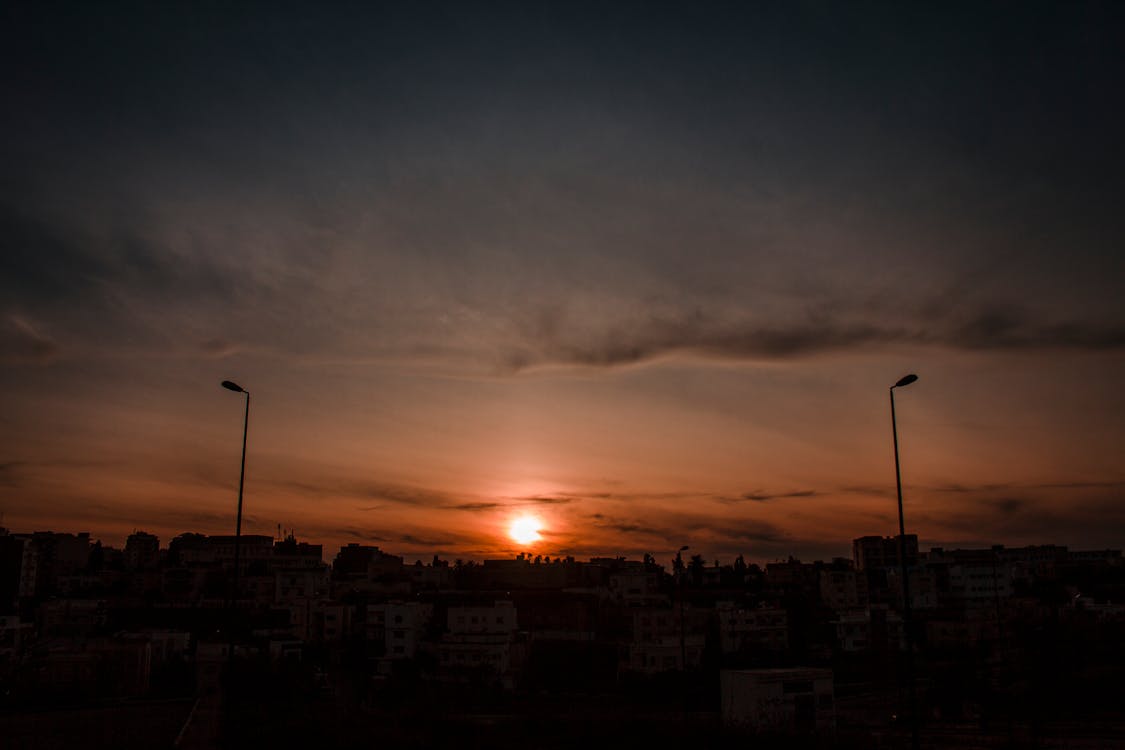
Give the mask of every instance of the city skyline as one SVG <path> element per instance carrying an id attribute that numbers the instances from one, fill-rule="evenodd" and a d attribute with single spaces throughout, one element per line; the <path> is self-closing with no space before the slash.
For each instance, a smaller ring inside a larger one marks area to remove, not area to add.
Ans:
<path id="1" fill-rule="evenodd" d="M 6 9 L 4 84 L 11 114 L 0 127 L 6 176 L 0 183 L 0 414 L 0 514 L 12 530 L 87 531 L 120 547 L 129 531 L 234 533 L 242 403 L 218 384 L 229 378 L 251 391 L 243 534 L 272 534 L 278 524 L 330 549 L 355 541 L 400 554 L 476 559 L 521 553 L 670 557 L 684 543 L 709 560 L 846 557 L 839 540 L 898 531 L 887 388 L 908 372 L 920 377 L 897 401 L 907 531 L 928 548 L 1054 542 L 1077 548 L 1119 548 L 1125 523 L 1125 394 L 1125 260 L 1121 211 L 1125 64 L 1119 50 L 1122 8 L 1103 5 L 955 6 L 942 9 L 642 5 L 598 10 L 549 6 L 233 10 L 207 7 L 75 8 L 59 13 L 29 5 Z M 523 514 L 539 518 L 541 541 L 519 546 L 507 531 Z"/>

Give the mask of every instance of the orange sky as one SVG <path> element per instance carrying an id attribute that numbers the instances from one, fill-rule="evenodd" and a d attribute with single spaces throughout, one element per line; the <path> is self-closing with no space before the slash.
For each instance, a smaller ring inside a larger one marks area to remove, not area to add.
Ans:
<path id="1" fill-rule="evenodd" d="M 544 539 L 529 549 L 540 554 L 659 554 L 686 544 L 709 558 L 847 555 L 851 537 L 895 531 L 894 480 L 886 386 L 902 372 L 918 371 L 922 378 L 897 396 L 908 526 L 930 545 L 1063 542 L 1076 546 L 1113 546 L 1121 525 L 1119 446 L 1125 443 L 1119 420 L 1121 398 L 1098 375 L 1120 367 L 1120 359 L 1088 356 L 1027 366 L 1029 357 L 919 352 L 909 356 L 829 357 L 785 364 L 734 364 L 679 358 L 607 371 L 561 369 L 514 376 L 468 377 L 367 365 L 342 375 L 248 356 L 138 363 L 133 384 L 93 378 L 78 392 L 60 398 L 51 388 L 31 387 L 8 419 L 31 428 L 4 442 L 6 454 L 20 457 L 4 466 L 5 524 L 14 529 L 87 530 L 115 545 L 133 528 L 169 537 L 187 530 L 228 534 L 233 526 L 242 415 L 239 397 L 217 387 L 224 375 L 253 390 L 243 531 L 273 534 L 278 523 L 328 548 L 358 540 L 409 556 L 487 557 L 523 551 L 506 534 L 512 519 L 526 513 L 542 519 Z M 59 362 L 34 370 L 38 387 L 69 365 Z M 1062 384 L 1081 380 L 1087 389 L 1067 391 Z"/>

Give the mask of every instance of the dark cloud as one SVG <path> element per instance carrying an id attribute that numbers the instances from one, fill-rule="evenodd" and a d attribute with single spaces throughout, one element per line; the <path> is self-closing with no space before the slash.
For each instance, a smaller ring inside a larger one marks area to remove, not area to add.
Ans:
<path id="1" fill-rule="evenodd" d="M 944 508 L 938 513 L 921 510 L 915 512 L 916 521 L 911 524 L 929 538 L 936 538 L 938 545 L 951 538 L 966 546 L 972 546 L 1001 543 L 1012 545 L 1056 543 L 1078 548 L 1120 546 L 1120 536 L 1117 532 L 1125 523 L 1125 510 L 1120 496 L 1107 496 L 1060 507 L 1033 497 L 1007 497 L 995 502 L 977 502 L 952 508 Z"/>
<path id="2" fill-rule="evenodd" d="M 624 535 L 645 536 L 661 539 L 666 546 L 681 543 L 686 539 L 697 539 L 704 545 L 756 542 L 781 542 L 790 539 L 780 528 L 771 523 L 759 520 L 733 519 L 725 523 L 705 517 L 687 517 L 664 523 L 640 522 L 627 518 L 617 518 L 600 513 L 587 516 L 597 528 L 610 530 Z"/>
<path id="3" fill-rule="evenodd" d="M 203 251 L 173 252 L 163 242 L 145 237 L 143 228 L 135 224 L 111 231 L 109 237 L 86 231 L 72 218 L 66 225 L 6 206 L 0 206 L 0 236 L 4 251 L 0 256 L 0 287 L 9 298 L 38 303 L 57 301 L 95 303 L 105 312 L 114 297 L 124 292 L 150 300 L 213 300 L 232 303 L 248 283 L 242 275 L 228 272 Z"/>
<path id="4" fill-rule="evenodd" d="M 973 485 L 951 484 L 934 487 L 934 491 L 946 493 L 965 494 L 999 491 L 1011 488 L 1012 484 L 1002 483 L 989 483 Z"/>
<path id="5" fill-rule="evenodd" d="M 517 502 L 509 503 L 493 501 L 478 501 L 454 503 L 438 506 L 453 510 L 473 512 L 494 510 L 500 508 L 522 506 L 567 504 L 573 502 L 573 497 L 545 497 L 535 496 L 533 497 L 519 498 Z M 439 497 L 438 493 L 431 493 L 436 501 Z"/>
<path id="6" fill-rule="evenodd" d="M 1121 481 L 1106 481 L 1100 482 L 1078 481 L 1070 481 L 1072 482 L 1048 483 L 1044 483 L 1033 486 L 1043 489 L 1078 489 L 1082 490 L 1105 489 L 1116 489 L 1125 488 L 1125 482 Z"/>
<path id="7" fill-rule="evenodd" d="M 845 348 L 851 348 L 905 340 L 909 335 L 903 331 L 883 330 L 866 324 L 844 325 L 828 322 L 818 325 L 765 326 L 722 321 L 695 309 L 679 315 L 656 316 L 590 335 L 561 330 L 561 322 L 533 332 L 531 338 L 535 343 L 508 353 L 503 362 L 512 371 L 519 371 L 536 365 L 553 364 L 611 367 L 638 363 L 679 352 L 726 359 L 779 359 Z"/>
<path id="8" fill-rule="evenodd" d="M 717 498 L 719 502 L 726 504 L 735 504 L 746 501 L 755 502 L 766 502 L 778 499 L 795 498 L 806 498 L 818 496 L 823 494 L 815 490 L 798 490 L 796 491 L 770 494 L 759 492 L 746 493 L 737 497 L 722 496 Z"/>
<path id="9" fill-rule="evenodd" d="M 234 520 L 232 512 L 215 512 L 200 510 L 179 510 L 174 509 L 161 509 L 150 521 L 155 521 L 158 515 L 160 522 L 166 525 L 174 525 L 180 528 L 192 530 L 205 529 L 224 529 L 229 527 L 230 531 L 221 530 L 213 533 L 225 534 L 233 532 Z M 245 527 L 256 525 L 261 519 L 256 515 L 244 513 L 242 519 Z"/>
<path id="10" fill-rule="evenodd" d="M 636 534 L 648 536 L 653 536 L 668 539 L 669 529 L 656 527 L 634 523 L 602 523 L 599 527 L 613 530 L 623 534 Z"/>
<path id="11" fill-rule="evenodd" d="M 373 532 L 351 528 L 337 529 L 335 533 L 340 536 L 356 538 L 364 541 L 377 542 L 384 542 L 391 541 L 389 538 Z"/>
<path id="12" fill-rule="evenodd" d="M 465 503 L 449 506 L 452 510 L 469 511 L 476 511 L 491 510 L 500 507 L 504 507 L 501 503 L 491 502 L 472 502 L 470 503 Z"/>
<path id="13" fill-rule="evenodd" d="M 541 505 L 557 505 L 568 504 L 574 502 L 575 496 L 532 496 L 530 497 L 520 498 L 524 501 L 530 504 Z"/>
<path id="14" fill-rule="evenodd" d="M 790 542 L 792 537 L 783 532 L 777 525 L 768 522 L 739 519 L 734 519 L 724 524 L 719 524 L 712 522 L 690 523 L 685 526 L 686 530 L 697 533 L 706 533 L 707 537 L 715 542 L 724 543 L 741 543 L 745 542 L 766 543 Z"/>
<path id="15" fill-rule="evenodd" d="M 400 505 L 437 508 L 452 506 L 450 494 L 430 489 L 370 481 L 327 478 L 316 480 L 299 480 L 268 478 L 262 481 L 272 486 L 299 494 L 322 497 L 347 497 L 380 500 Z M 375 510 L 379 506 L 372 506 L 364 509 Z"/>
<path id="16" fill-rule="evenodd" d="M 1003 515 L 1008 516 L 1022 512 L 1031 505 L 1031 501 L 1025 498 L 1011 497 L 1004 497 L 986 501 L 991 506 Z"/>
<path id="17" fill-rule="evenodd" d="M 476 540 L 461 534 L 449 532 L 445 530 L 425 527 L 412 528 L 408 531 L 378 527 L 338 526 L 318 525 L 314 522 L 306 528 L 302 528 L 302 532 L 313 534 L 315 538 L 346 539 L 355 539 L 363 542 L 379 544 L 394 554 L 393 544 L 400 544 L 430 548 L 434 550 L 446 548 L 466 548 Z"/>
<path id="18" fill-rule="evenodd" d="M 40 331 L 25 318 L 9 314 L 0 325 L 0 362 L 19 364 L 46 364 L 55 359 L 59 352 L 59 346 L 54 340 Z"/>
<path id="19" fill-rule="evenodd" d="M 609 530 L 628 535 L 641 535 L 655 537 L 667 540 L 675 531 L 674 527 L 648 523 L 642 523 L 626 518 L 619 518 L 600 513 L 593 513 L 586 516 L 595 528 Z"/>
<path id="20" fill-rule="evenodd" d="M 930 489 L 937 492 L 961 494 L 983 494 L 1016 490 L 1028 491 L 1043 490 L 1096 490 L 1113 489 L 1125 487 L 1125 482 L 1105 481 L 1092 482 L 1086 481 L 1062 481 L 1058 482 L 1032 483 L 1011 482 L 1007 483 L 985 483 L 966 485 L 957 483 L 937 486 Z"/>
<path id="21" fill-rule="evenodd" d="M 1034 315 L 1010 309 L 986 309 L 980 311 L 955 329 L 947 337 L 948 344 L 959 348 L 995 350 L 1119 350 L 1125 347 L 1125 326 L 1116 321 L 1101 323 L 1077 322 L 1047 323 L 1037 319 Z"/>
<path id="22" fill-rule="evenodd" d="M 397 541 L 408 544 L 433 548 L 438 547 L 449 546 L 457 544 L 458 540 L 454 538 L 427 538 L 421 537 L 411 534 L 403 534 L 397 537 Z"/>
<path id="23" fill-rule="evenodd" d="M 783 360 L 841 351 L 881 351 L 890 346 L 921 345 L 958 349 L 1047 351 L 1060 350 L 1096 351 L 1125 349 L 1125 324 L 1115 320 L 1097 321 L 1044 322 L 1034 313 L 988 307 L 961 319 L 949 313 L 944 319 L 931 320 L 922 315 L 899 317 L 895 326 L 858 320 L 847 322 L 848 317 L 861 318 L 870 311 L 851 303 L 827 304 L 833 315 L 814 315 L 807 321 L 767 323 L 729 319 L 694 306 L 682 312 L 651 316 L 619 325 L 611 322 L 600 330 L 576 323 L 569 325 L 558 315 L 539 316 L 537 325 L 528 331 L 527 343 L 506 351 L 501 360 L 504 368 L 512 372 L 548 365 L 613 367 L 636 364 L 679 353 L 706 358 L 757 361 Z"/>

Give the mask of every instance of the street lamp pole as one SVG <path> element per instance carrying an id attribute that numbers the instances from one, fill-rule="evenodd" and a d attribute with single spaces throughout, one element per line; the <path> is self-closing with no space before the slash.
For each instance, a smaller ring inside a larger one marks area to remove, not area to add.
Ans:
<path id="1" fill-rule="evenodd" d="M 677 592 L 679 601 L 680 639 L 681 661 L 681 670 L 687 671 L 686 656 L 685 623 L 682 583 L 684 569 L 682 561 L 682 552 L 689 549 L 688 545 L 683 545 L 677 553 L 677 559 L 680 560 L 680 569 L 677 573 Z"/>
<path id="2" fill-rule="evenodd" d="M 918 750 L 920 738 L 917 711 L 917 701 L 914 674 L 913 638 L 908 571 L 906 559 L 906 549 L 899 451 L 898 444 L 894 394 L 895 388 L 904 387 L 914 382 L 919 378 L 914 374 L 908 374 L 889 388 L 892 421 L 898 509 L 899 531 L 899 554 L 902 577 L 903 605 L 903 627 L 906 640 L 906 677 L 909 687 L 912 748 Z"/>
<path id="3" fill-rule="evenodd" d="M 244 430 L 243 435 L 236 524 L 234 569 L 232 601 L 237 602 L 239 591 L 241 531 L 247 438 L 250 396 L 249 392 L 231 381 L 224 380 L 221 384 L 224 388 L 236 392 L 245 394 Z M 230 655 L 233 659 L 233 632 L 231 633 L 232 643 Z"/>

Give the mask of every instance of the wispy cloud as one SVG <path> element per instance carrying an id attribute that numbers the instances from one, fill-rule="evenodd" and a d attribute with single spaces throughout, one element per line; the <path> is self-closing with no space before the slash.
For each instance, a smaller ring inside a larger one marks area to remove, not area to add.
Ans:
<path id="1" fill-rule="evenodd" d="M 360 499 L 382 501 L 398 505 L 431 508 L 454 507 L 458 505 L 450 494 L 433 489 L 368 480 L 324 477 L 299 480 L 271 477 L 260 480 L 269 485 L 294 494 L 321 497 Z M 378 510 L 381 506 L 364 506 L 362 510 Z"/>
<path id="2" fill-rule="evenodd" d="M 824 494 L 816 490 L 796 490 L 794 491 L 775 493 L 766 493 L 759 491 L 746 493 L 742 495 L 733 497 L 729 496 L 717 496 L 716 499 L 720 502 L 726 504 L 735 504 L 743 502 L 767 502 L 780 499 L 801 498 L 809 498 Z"/>
<path id="3" fill-rule="evenodd" d="M 733 519 L 726 523 L 717 523 L 712 521 L 688 523 L 684 526 L 686 530 L 696 533 L 705 533 L 709 539 L 720 542 L 738 543 L 751 542 L 760 543 L 764 542 L 773 543 L 788 541 L 793 537 L 786 533 L 776 524 L 764 521 L 741 519 Z"/>
<path id="4" fill-rule="evenodd" d="M 233 342 L 219 338 L 213 338 L 199 343 L 199 349 L 205 356 L 218 359 L 228 357 L 242 351 L 243 347 Z"/>
<path id="5" fill-rule="evenodd" d="M 12 314 L 4 317 L 3 322 L 0 326 L 0 361 L 15 364 L 47 364 L 58 356 L 60 348 L 56 341 L 44 333 L 35 325 L 25 317 Z"/>
<path id="6" fill-rule="evenodd" d="M 482 511 L 491 510 L 506 506 L 497 502 L 472 502 L 468 503 L 462 503 L 453 505 L 448 507 L 454 510 L 467 511 Z"/>
<path id="7" fill-rule="evenodd" d="M 955 484 L 942 485 L 931 488 L 934 491 L 945 493 L 963 494 L 984 493 L 1009 489 L 1015 485 L 1008 483 L 991 483 L 972 485 Z"/>
<path id="8" fill-rule="evenodd" d="M 455 545 L 460 541 L 465 541 L 454 537 L 425 537 L 412 534 L 402 534 L 397 537 L 397 540 L 403 543 L 432 549 Z"/>
<path id="9" fill-rule="evenodd" d="M 668 528 L 636 522 L 613 519 L 608 519 L 603 514 L 600 518 L 594 519 L 593 525 L 595 528 L 609 530 L 622 534 L 652 537 L 667 539 L 670 532 Z"/>
<path id="10" fill-rule="evenodd" d="M 755 361 L 786 360 L 840 351 L 877 352 L 892 346 L 913 345 L 973 350 L 1022 351 L 1078 350 L 1097 351 L 1125 349 L 1125 324 L 1118 320 L 1049 322 L 1031 312 L 987 307 L 965 315 L 950 314 L 936 320 L 909 316 L 894 326 L 862 319 L 869 313 L 862 307 L 839 305 L 835 315 L 814 315 L 805 321 L 765 322 L 720 315 L 695 306 L 676 312 L 615 323 L 611 320 L 600 325 L 570 324 L 559 316 L 539 315 L 539 326 L 529 331 L 525 342 L 504 352 L 502 366 L 513 373 L 551 365 L 609 368 L 642 363 L 678 353 L 701 358 Z"/>
<path id="11" fill-rule="evenodd" d="M 561 505 L 573 503 L 576 498 L 573 496 L 533 496 L 520 499 L 526 503 L 533 505 Z"/>
<path id="12" fill-rule="evenodd" d="M 1065 481 L 1053 482 L 1020 482 L 965 484 L 955 483 L 935 486 L 927 489 L 937 492 L 959 494 L 986 494 L 998 492 L 1017 491 L 1052 490 L 1076 490 L 1081 491 L 1125 488 L 1125 481 L 1083 481 L 1079 480 Z"/>

